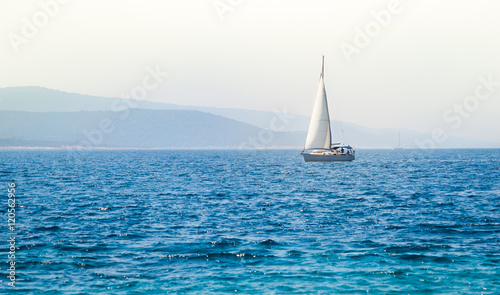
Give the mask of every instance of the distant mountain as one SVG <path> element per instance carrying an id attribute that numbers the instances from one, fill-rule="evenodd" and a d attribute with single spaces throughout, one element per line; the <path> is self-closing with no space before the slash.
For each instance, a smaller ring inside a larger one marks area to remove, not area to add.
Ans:
<path id="1" fill-rule="evenodd" d="M 337 142 L 345 142 L 354 146 L 357 145 L 361 148 L 391 148 L 398 145 L 398 133 L 401 133 L 401 147 L 405 149 L 428 148 L 432 147 L 441 148 L 500 148 L 500 143 L 488 142 L 481 140 L 452 136 L 448 136 L 444 142 L 435 142 L 430 134 L 415 131 L 406 129 L 390 129 L 386 128 L 382 129 L 368 128 L 349 123 L 337 123 L 332 124 L 343 126 L 345 141 L 339 128 L 333 128 L 333 140 Z"/>
<path id="2" fill-rule="evenodd" d="M 274 132 L 270 140 L 259 141 L 259 135 L 262 129 L 248 124 L 202 112 L 178 110 L 155 110 L 134 109 L 124 112 L 32 112 L 0 111 L 0 146 L 47 146 L 52 147 L 75 146 L 102 147 L 176 148 L 195 148 L 202 147 L 235 148 L 243 146 L 248 148 L 270 146 L 298 146 L 300 136 L 294 133 Z"/>
<path id="3" fill-rule="evenodd" d="M 64 112 L 87 111 L 111 111 L 112 102 L 116 99 L 105 97 L 100 97 L 71 93 L 64 92 L 56 90 L 33 86 L 27 87 L 12 87 L 0 88 L 0 111 L 10 111 L 47 112 Z"/>
<path id="4" fill-rule="evenodd" d="M 272 112 L 237 109 L 207 107 L 195 106 L 188 106 L 139 100 L 117 98 L 101 97 L 71 93 L 41 87 L 31 86 L 25 87 L 12 87 L 0 88 L 0 111 L 55 112 L 98 111 L 115 111 L 124 107 L 157 110 L 190 110 L 203 112 L 212 114 L 235 120 L 263 128 L 269 129 L 272 118 L 278 115 Z M 285 110 L 276 110 L 279 116 L 285 116 L 287 123 L 282 131 L 306 131 L 309 121 L 308 117 L 292 114 L 287 114 Z"/>
<path id="5" fill-rule="evenodd" d="M 303 146 L 309 121 L 307 117 L 287 113 L 283 110 L 278 110 L 274 113 L 261 111 L 188 106 L 134 100 L 92 96 L 70 93 L 39 87 L 9 87 L 0 89 L 0 146 L 56 146 L 77 145 L 82 143 L 103 147 L 219 147 L 234 148 L 243 144 L 247 148 L 260 147 L 293 147 L 299 149 Z M 417 142 L 433 143 L 430 135 L 410 130 L 368 128 L 354 124 L 334 121 L 332 130 L 334 142 L 343 142 L 363 148 L 388 148 L 397 145 L 398 133 L 401 132 L 401 145 L 405 148 L 418 148 Z M 499 148 L 500 144 L 467 138 L 450 137 L 444 142 L 435 145 L 446 149 L 450 147 L 477 148 L 482 147 Z M 99 139 L 95 130 L 99 130 L 99 122 L 107 119 L 111 121 L 115 129 L 106 135 L 95 145 L 90 141 Z"/>

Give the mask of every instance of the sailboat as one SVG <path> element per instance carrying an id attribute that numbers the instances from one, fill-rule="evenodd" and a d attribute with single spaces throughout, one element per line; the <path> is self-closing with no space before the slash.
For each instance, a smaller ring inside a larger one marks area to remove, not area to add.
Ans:
<path id="1" fill-rule="evenodd" d="M 398 150 L 403 148 L 400 146 L 400 140 L 401 136 L 400 138 L 400 133 L 398 133 L 398 145 L 392 148 L 394 150 Z"/>
<path id="2" fill-rule="evenodd" d="M 355 159 L 355 151 L 351 146 L 338 143 L 332 144 L 332 139 L 330 119 L 328 108 L 328 104 L 324 80 L 324 55 L 322 61 L 322 68 L 316 97 L 310 122 L 305 144 L 302 154 L 306 162 L 320 162 L 343 161 L 351 161 Z"/>

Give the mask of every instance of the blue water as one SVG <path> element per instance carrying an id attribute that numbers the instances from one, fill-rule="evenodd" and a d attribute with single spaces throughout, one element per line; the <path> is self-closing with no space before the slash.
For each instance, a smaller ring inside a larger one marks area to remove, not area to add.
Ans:
<path id="1" fill-rule="evenodd" d="M 304 163 L 297 150 L 247 151 L 196 150 L 192 151 L 87 151 L 75 156 L 59 150 L 0 151 L 1 216 L 0 237 L 0 292 L 59 294 L 112 293 L 121 294 L 205 293 L 331 294 L 500 294 L 500 150 L 438 150 L 429 152 L 417 150 L 358 150 L 356 161 L 348 163 Z M 10 180 L 17 184 L 16 247 L 17 282 L 15 289 L 7 285 L 7 190 Z"/>

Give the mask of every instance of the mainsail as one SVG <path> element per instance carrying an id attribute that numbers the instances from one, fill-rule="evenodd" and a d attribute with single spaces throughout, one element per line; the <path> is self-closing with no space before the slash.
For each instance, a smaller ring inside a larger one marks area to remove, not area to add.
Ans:
<path id="1" fill-rule="evenodd" d="M 324 82 L 324 58 L 323 56 L 322 69 L 318 89 L 312 114 L 310 122 L 305 145 L 305 149 L 331 149 L 331 137 L 330 120 L 326 92 Z"/>

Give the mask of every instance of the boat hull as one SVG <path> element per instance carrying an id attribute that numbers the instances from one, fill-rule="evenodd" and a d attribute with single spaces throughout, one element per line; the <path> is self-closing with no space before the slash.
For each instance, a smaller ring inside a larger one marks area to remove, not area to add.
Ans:
<path id="1" fill-rule="evenodd" d="M 355 157 L 354 155 L 341 154 L 308 154 L 304 153 L 303 156 L 305 161 L 308 162 L 324 162 L 343 161 L 352 161 L 356 158 Z"/>

